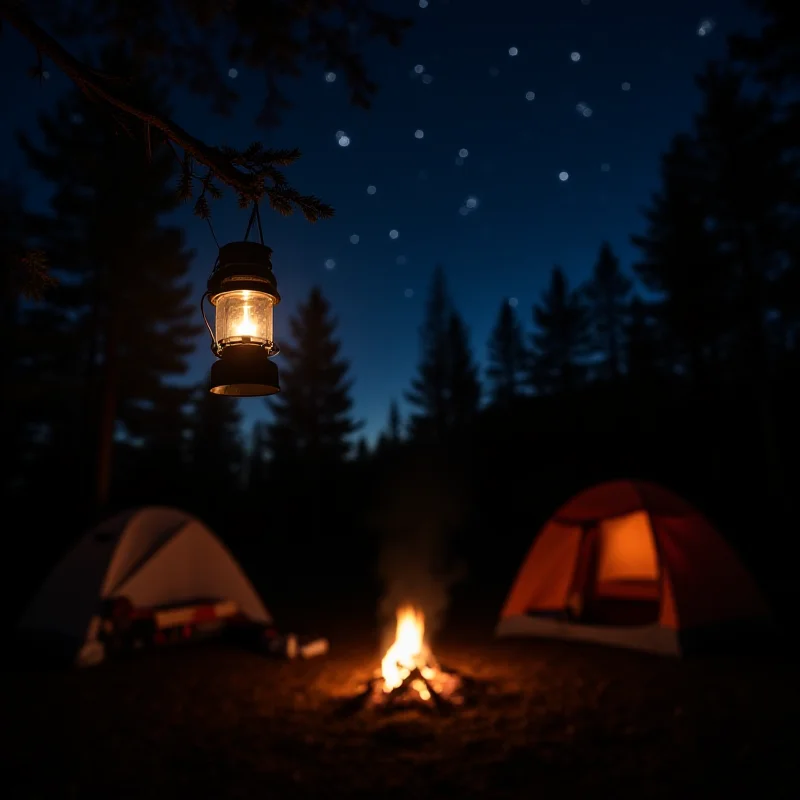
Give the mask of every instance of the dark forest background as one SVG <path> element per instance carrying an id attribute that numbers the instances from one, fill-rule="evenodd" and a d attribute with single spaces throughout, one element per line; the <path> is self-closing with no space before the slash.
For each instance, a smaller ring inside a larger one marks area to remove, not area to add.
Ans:
<path id="1" fill-rule="evenodd" d="M 377 588 L 381 553 L 388 542 L 407 537 L 411 549 L 422 528 L 444 548 L 427 562 L 433 571 L 459 564 L 465 577 L 454 591 L 495 612 L 536 530 L 562 501 L 593 482 L 622 477 L 656 480 L 678 491 L 704 511 L 742 554 L 770 593 L 792 581 L 790 555 L 797 532 L 800 410 L 800 104 L 800 39 L 789 25 L 766 25 L 760 39 L 732 39 L 728 62 L 712 64 L 696 79 L 704 100 L 691 129 L 677 134 L 662 159 L 660 187 L 646 205 L 636 264 L 621 265 L 609 244 L 600 242 L 591 280 L 574 287 L 556 265 L 542 297 L 499 302 L 496 327 L 488 343 L 470 341 L 469 327 L 448 297 L 447 279 L 457 279 L 458 264 L 434 267 L 420 340 L 420 361 L 406 398 L 414 413 L 404 419 L 392 403 L 384 432 L 374 449 L 358 438 L 359 422 L 352 416 L 351 371 L 337 340 L 336 311 L 317 289 L 300 305 L 279 359 L 283 392 L 266 401 L 272 416 L 244 441 L 235 400 L 209 394 L 205 386 L 179 387 L 202 324 L 188 278 L 191 259 L 182 231 L 163 220 L 177 205 L 175 159 L 167 147 L 144 160 L 140 143 L 120 134 L 113 118 L 76 91 L 39 122 L 43 146 L 19 138 L 29 167 L 55 190 L 48 214 L 28 210 L 22 185 L 0 185 L 0 260 L 3 266 L 4 380 L 4 601 L 18 609 L 54 561 L 88 525 L 120 509 L 143 504 L 173 504 L 200 516 L 234 549 L 272 602 L 321 604 L 334 587 Z M 20 263 L 36 250 L 46 252 L 56 284 L 43 277 L 38 297 L 25 297 L 19 292 Z M 154 81 L 148 102 L 166 108 L 167 96 Z M 106 56 L 108 72 L 119 68 L 119 50 Z M 477 356 L 487 347 L 487 368 L 479 369 Z"/>

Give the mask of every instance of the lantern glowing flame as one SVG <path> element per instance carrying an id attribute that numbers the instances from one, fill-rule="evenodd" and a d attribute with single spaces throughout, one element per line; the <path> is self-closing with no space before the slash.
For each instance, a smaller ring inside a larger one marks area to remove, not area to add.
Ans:
<path id="1" fill-rule="evenodd" d="M 398 610 L 394 642 L 387 651 L 381 662 L 381 672 L 383 679 L 383 688 L 385 692 L 390 692 L 401 685 L 416 667 L 427 680 L 435 678 L 435 670 L 429 666 L 430 652 L 424 640 L 425 626 L 424 614 L 420 610 L 407 606 Z M 412 687 L 419 695 L 422 700 L 430 700 L 430 693 L 424 682 L 418 679 L 412 683 Z"/>
<path id="2" fill-rule="evenodd" d="M 235 333 L 240 336 L 247 336 L 251 337 L 256 335 L 257 329 L 255 322 L 250 319 L 250 305 L 244 305 L 243 310 L 243 317 L 235 329 Z"/>

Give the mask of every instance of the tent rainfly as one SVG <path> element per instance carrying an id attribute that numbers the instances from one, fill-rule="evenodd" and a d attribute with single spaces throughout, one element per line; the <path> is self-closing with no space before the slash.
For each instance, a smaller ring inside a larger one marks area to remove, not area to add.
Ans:
<path id="1" fill-rule="evenodd" d="M 533 542 L 506 600 L 496 632 L 498 636 L 533 636 L 574 639 L 676 656 L 714 641 L 741 639 L 742 631 L 761 631 L 770 628 L 768 609 L 748 571 L 712 525 L 688 503 L 665 488 L 647 482 L 617 481 L 594 486 L 573 497 L 548 521 Z"/>
<path id="2" fill-rule="evenodd" d="M 230 552 L 202 522 L 183 511 L 162 507 L 147 507 L 118 515 L 86 533 L 51 572 L 20 621 L 21 633 L 34 640 L 58 644 L 79 665 L 93 663 L 99 624 L 98 613 L 102 601 L 124 596 L 136 607 L 158 607 L 207 598 L 234 602 L 242 614 L 254 622 L 270 624 L 272 619 L 257 593 Z"/>

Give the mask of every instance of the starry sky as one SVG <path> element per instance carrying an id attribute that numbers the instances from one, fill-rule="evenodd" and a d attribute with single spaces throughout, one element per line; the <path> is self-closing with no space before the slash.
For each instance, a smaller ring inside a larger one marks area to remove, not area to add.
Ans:
<path id="1" fill-rule="evenodd" d="M 628 236 L 642 229 L 641 209 L 657 186 L 660 154 L 673 134 L 687 127 L 701 100 L 692 79 L 708 59 L 722 57 L 729 32 L 755 27 L 741 0 L 442 0 L 392 0 L 384 6 L 414 19 L 415 25 L 399 50 L 374 42 L 365 52 L 371 75 L 381 86 L 370 111 L 350 107 L 343 79 L 315 65 L 286 86 L 294 105 L 279 128 L 260 131 L 253 121 L 263 99 L 261 78 L 233 65 L 220 64 L 243 97 L 233 118 L 212 117 L 204 100 L 176 92 L 173 99 L 177 121 L 210 143 L 242 146 L 259 139 L 268 146 L 301 148 L 304 157 L 286 171 L 297 190 L 318 195 L 336 208 L 336 218 L 316 224 L 264 213 L 265 241 L 274 249 L 273 264 L 284 301 L 276 310 L 275 329 L 278 343 L 288 330 L 287 317 L 315 284 L 322 288 L 338 318 L 342 350 L 353 366 L 355 410 L 371 440 L 384 425 L 392 398 L 401 402 L 418 363 L 420 326 L 433 266 L 444 265 L 454 303 L 468 323 L 477 359 L 484 360 L 488 336 L 504 297 L 515 303 L 526 327 L 553 265 L 560 264 L 575 284 L 587 277 L 602 239 L 609 240 L 627 268 L 636 257 Z M 31 204 L 46 202 L 46 190 L 26 172 L 13 145 L 13 130 L 33 128 L 37 111 L 47 109 L 70 84 L 54 70 L 41 85 L 25 75 L 35 56 L 27 44 L 8 31 L 0 48 L 1 174 L 27 184 Z M 174 216 L 196 253 L 193 270 L 199 298 L 217 251 L 207 226 L 184 207 Z M 241 239 L 249 216 L 230 198 L 213 205 L 213 226 L 220 242 Z M 188 379 L 201 381 L 212 359 L 206 338 L 199 340 Z M 247 428 L 269 414 L 263 398 L 239 399 Z"/>

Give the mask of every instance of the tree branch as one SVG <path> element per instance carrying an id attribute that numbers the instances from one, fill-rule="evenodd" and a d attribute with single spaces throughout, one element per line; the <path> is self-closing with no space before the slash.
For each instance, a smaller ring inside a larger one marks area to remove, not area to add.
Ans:
<path id="1" fill-rule="evenodd" d="M 46 56 L 88 95 L 93 95 L 123 112 L 141 120 L 147 125 L 162 132 L 165 137 L 179 146 L 196 161 L 206 166 L 223 182 L 245 197 L 257 200 L 264 192 L 264 178 L 240 170 L 217 148 L 207 144 L 193 136 L 172 120 L 138 107 L 121 98 L 104 84 L 106 78 L 75 58 L 54 38 L 27 16 L 15 2 L 0 2 L 0 19 L 5 20 L 36 48 L 42 54 Z"/>

